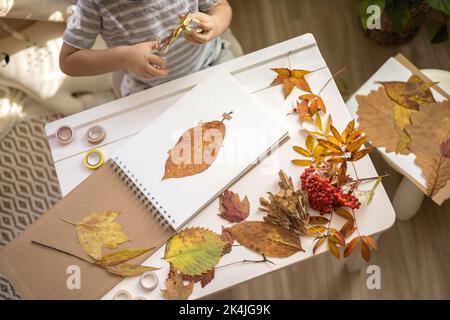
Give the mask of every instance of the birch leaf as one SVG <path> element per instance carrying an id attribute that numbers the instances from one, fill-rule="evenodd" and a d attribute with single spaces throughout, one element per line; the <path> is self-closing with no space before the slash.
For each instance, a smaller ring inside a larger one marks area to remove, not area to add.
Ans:
<path id="1" fill-rule="evenodd" d="M 311 72 L 306 70 L 299 70 L 297 69 L 291 70 L 287 68 L 274 68 L 273 71 L 277 73 L 277 77 L 273 81 L 271 84 L 272 86 L 282 84 L 283 86 L 283 92 L 285 99 L 287 98 L 292 91 L 294 87 L 296 87 L 302 90 L 307 92 L 311 92 L 311 90 L 308 83 L 304 77 Z"/>
<path id="2" fill-rule="evenodd" d="M 166 281 L 166 289 L 161 291 L 162 296 L 166 299 L 173 300 L 185 300 L 192 294 L 194 283 L 192 280 L 188 285 L 185 285 L 182 276 L 181 272 L 171 267 L 168 277 Z"/>
<path id="3" fill-rule="evenodd" d="M 189 129 L 181 136 L 176 144 L 168 153 L 169 155 L 165 164 L 165 171 L 162 180 L 170 178 L 180 178 L 195 175 L 207 170 L 217 157 L 221 148 L 226 132 L 226 127 L 223 120 L 230 119 L 230 113 L 224 113 L 222 121 L 212 121 L 205 123 L 200 122 L 197 126 Z"/>
<path id="4" fill-rule="evenodd" d="M 76 226 L 77 234 L 79 242 L 83 249 L 89 256 L 98 261 L 102 259 L 102 248 L 106 247 L 107 248 L 114 249 L 119 245 L 129 240 L 123 231 L 121 225 L 113 221 L 121 212 L 109 211 L 103 211 L 101 212 L 95 212 L 82 219 Z"/>
<path id="5" fill-rule="evenodd" d="M 198 227 L 191 227 L 183 230 L 176 234 L 168 241 L 165 252 L 164 259 L 173 265 L 178 270 L 184 274 L 193 276 L 202 274 L 207 272 L 216 266 L 220 259 L 224 250 L 226 243 L 219 235 L 207 229 Z"/>
<path id="6" fill-rule="evenodd" d="M 405 128 L 411 139 L 409 148 L 416 156 L 415 162 L 420 166 L 427 182 L 427 196 L 432 197 L 438 193 L 440 189 L 446 185 L 450 178 L 450 159 L 446 153 L 441 151 L 446 148 L 441 148 L 450 138 L 450 101 L 435 103 L 421 106 L 421 110 L 411 116 L 411 122 L 413 123 Z"/>
<path id="7" fill-rule="evenodd" d="M 292 232 L 281 226 L 266 222 L 258 221 L 245 221 L 241 223 L 233 226 L 230 229 L 236 240 L 242 245 L 260 254 L 271 257 L 288 257 L 299 251 L 303 251 L 299 237 Z"/>
<path id="8" fill-rule="evenodd" d="M 249 214 L 250 204 L 246 195 L 241 202 L 239 195 L 227 189 L 219 198 L 220 205 L 218 210 L 220 211 L 219 216 L 233 223 L 241 222 L 247 218 Z"/>

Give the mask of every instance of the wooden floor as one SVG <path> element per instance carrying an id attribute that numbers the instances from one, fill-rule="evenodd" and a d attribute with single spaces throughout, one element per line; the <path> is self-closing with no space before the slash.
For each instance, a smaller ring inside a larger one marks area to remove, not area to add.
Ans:
<path id="1" fill-rule="evenodd" d="M 381 267 L 381 290 L 369 290 L 366 285 L 367 275 L 364 271 L 350 275 L 345 270 L 342 262 L 326 254 L 224 291 L 208 298 L 217 299 L 450 299 L 450 201 L 439 207 L 427 198 L 416 216 L 409 222 L 398 222 L 379 238 L 380 251 L 372 258 L 371 263 Z M 358 24 L 357 7 L 357 0 L 229 0 L 234 10 L 232 29 L 246 53 L 250 52 L 305 33 L 310 32 L 314 34 L 324 57 L 332 71 L 345 66 L 348 71 L 341 77 L 347 86 L 349 94 L 357 90 L 388 58 L 401 51 L 420 68 L 434 68 L 450 70 L 450 42 L 438 45 L 430 45 L 427 33 L 424 28 L 415 39 L 404 46 L 386 48 L 380 47 L 364 37 Z M 391 173 L 391 177 L 384 180 L 384 185 L 391 198 L 401 177 L 386 164 L 376 152 L 371 156 L 378 171 Z"/>

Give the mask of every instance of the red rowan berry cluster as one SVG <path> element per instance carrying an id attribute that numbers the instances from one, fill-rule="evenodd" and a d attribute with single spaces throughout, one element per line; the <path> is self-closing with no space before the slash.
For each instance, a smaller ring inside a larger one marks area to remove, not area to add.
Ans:
<path id="1" fill-rule="evenodd" d="M 354 195 L 346 193 L 339 187 L 333 186 L 329 178 L 323 177 L 318 173 L 315 170 L 314 166 L 310 166 L 300 175 L 301 183 L 301 188 L 303 191 L 307 191 L 308 197 L 308 201 L 312 209 L 319 211 L 322 214 L 330 213 L 334 207 L 341 206 L 345 206 L 354 209 L 359 209 L 361 204 L 357 198 Z"/>

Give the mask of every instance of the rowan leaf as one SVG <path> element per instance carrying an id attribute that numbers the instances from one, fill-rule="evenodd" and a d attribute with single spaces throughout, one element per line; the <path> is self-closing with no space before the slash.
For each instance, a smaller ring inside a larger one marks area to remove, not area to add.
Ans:
<path id="1" fill-rule="evenodd" d="M 311 152 L 310 152 L 307 150 L 298 146 L 294 146 L 292 147 L 294 151 L 306 157 L 310 157 L 312 156 Z"/>
<path id="2" fill-rule="evenodd" d="M 313 247 L 313 254 L 315 255 L 316 252 L 319 247 L 326 241 L 326 237 L 321 237 L 323 238 L 319 238 L 315 243 Z"/>
<path id="3" fill-rule="evenodd" d="M 366 137 L 364 136 L 358 139 L 353 141 L 346 147 L 346 151 L 349 152 L 354 152 L 358 151 L 361 147 L 366 141 Z"/>
<path id="4" fill-rule="evenodd" d="M 310 160 L 296 159 L 290 161 L 295 165 L 300 166 L 309 166 L 315 163 L 313 162 L 315 161 Z"/>
<path id="5" fill-rule="evenodd" d="M 319 110 L 326 114 L 326 107 L 321 97 L 317 95 L 311 93 L 299 96 L 298 99 L 300 102 L 298 105 L 300 112 L 300 120 L 303 121 L 307 120 L 311 120 L 314 115 L 319 111 Z M 322 123 L 317 123 L 316 121 L 316 125 L 319 130 L 322 131 Z"/>
<path id="6" fill-rule="evenodd" d="M 416 156 L 415 162 L 422 170 L 427 182 L 427 196 L 433 197 L 447 184 L 450 179 L 450 158 L 448 157 L 447 146 L 450 135 L 450 101 L 440 102 L 421 106 L 420 111 L 411 115 L 411 124 L 405 128 L 412 141 L 409 144 L 409 148 Z"/>
<path id="7" fill-rule="evenodd" d="M 347 169 L 347 162 L 345 161 L 343 162 L 342 162 L 338 170 L 337 185 L 339 186 L 343 186 L 347 181 L 347 173 L 346 175 Z"/>
<path id="8" fill-rule="evenodd" d="M 200 122 L 197 126 L 186 130 L 172 149 L 168 151 L 169 155 L 165 164 L 165 171 L 162 180 L 173 178 L 181 178 L 198 174 L 207 170 L 217 157 L 221 148 L 226 132 L 226 127 L 223 120 L 230 118 L 229 114 L 224 113 L 222 121 L 211 121 L 204 123 Z M 201 146 L 200 151 L 197 145 L 199 140 L 201 140 Z"/>
<path id="9" fill-rule="evenodd" d="M 314 226 L 306 229 L 306 234 L 312 236 L 322 236 L 325 232 L 326 234 L 327 228 L 323 226 L 322 226 Z"/>
<path id="10" fill-rule="evenodd" d="M 288 257 L 300 251 L 303 251 L 299 237 L 292 232 L 281 226 L 266 222 L 258 221 L 245 221 L 230 228 L 233 235 L 238 242 L 249 249 L 263 255 L 270 257 Z"/>
<path id="11" fill-rule="evenodd" d="M 318 144 L 324 148 L 333 152 L 337 152 L 335 153 L 341 154 L 343 153 L 339 146 L 329 141 L 322 139 L 318 139 Z"/>
<path id="12" fill-rule="evenodd" d="M 347 220 L 354 220 L 353 215 L 347 210 L 341 207 L 335 209 L 335 213 Z"/>
<path id="13" fill-rule="evenodd" d="M 108 272 L 125 277 L 131 277 L 140 275 L 145 272 L 150 271 L 158 270 L 160 268 L 151 267 L 149 266 L 137 265 L 125 262 L 120 264 L 110 266 L 106 266 L 105 268 Z"/>
<path id="14" fill-rule="evenodd" d="M 248 217 L 249 213 L 250 205 L 246 195 L 241 202 L 239 195 L 227 189 L 219 198 L 219 212 L 220 210 L 219 216 L 233 223 L 240 222 L 244 220 Z"/>
<path id="15" fill-rule="evenodd" d="M 194 276 L 207 272 L 216 266 L 220 259 L 224 250 L 226 243 L 219 235 L 207 229 L 198 227 L 190 227 L 192 228 L 187 228 L 174 235 L 167 243 L 165 251 L 164 259 L 173 265 L 178 270 L 184 274 Z"/>
<path id="16" fill-rule="evenodd" d="M 356 229 L 355 223 L 354 220 L 350 220 L 346 222 L 341 229 L 340 232 L 344 237 L 344 238 L 348 238 L 349 237 L 353 234 Z"/>
<path id="17" fill-rule="evenodd" d="M 311 225 L 324 225 L 330 222 L 329 219 L 326 218 L 322 216 L 309 216 L 309 221 L 307 222 Z"/>
<path id="18" fill-rule="evenodd" d="M 306 145 L 307 149 L 311 152 L 313 152 L 315 144 L 315 138 L 310 135 L 308 135 L 306 139 Z"/>
<path id="19" fill-rule="evenodd" d="M 344 252 L 344 257 L 346 257 L 350 255 L 354 250 L 358 244 L 361 240 L 361 238 L 359 237 L 355 237 L 347 244 L 345 249 Z"/>
<path id="20" fill-rule="evenodd" d="M 102 249 L 104 248 L 115 249 L 118 245 L 128 241 L 129 240 L 123 231 L 121 225 L 112 221 L 121 214 L 120 212 L 112 211 L 102 211 L 100 212 L 95 212 L 82 219 L 76 226 L 78 241 L 87 255 L 98 261 L 102 259 Z"/>
<path id="21" fill-rule="evenodd" d="M 315 124 L 318 130 L 322 132 L 323 131 L 322 122 L 321 118 L 319 114 L 317 114 Z"/>
<path id="22" fill-rule="evenodd" d="M 333 136 L 336 140 L 337 141 L 342 144 L 344 143 L 344 142 L 341 136 L 337 130 L 334 126 L 331 126 L 330 128 L 331 132 L 333 135 Z"/>
<path id="23" fill-rule="evenodd" d="M 345 237 L 338 231 L 334 232 L 333 233 L 329 238 L 329 241 L 331 241 L 337 244 L 338 245 L 345 246 Z"/>
<path id="24" fill-rule="evenodd" d="M 374 185 L 370 191 L 369 192 L 367 205 L 368 203 L 368 205 L 372 202 L 375 195 L 375 192 L 378 186 L 381 182 L 382 178 L 380 177 L 378 177 L 374 184 Z"/>
<path id="25" fill-rule="evenodd" d="M 354 132 L 355 128 L 355 120 L 351 120 L 348 124 L 346 128 L 343 132 L 341 136 L 343 141 L 346 142 L 348 137 Z"/>
<path id="26" fill-rule="evenodd" d="M 362 240 L 373 250 L 377 251 L 378 250 L 378 246 L 375 240 L 372 238 L 368 236 L 362 236 Z"/>
<path id="27" fill-rule="evenodd" d="M 349 161 L 353 161 L 351 162 L 357 161 L 364 157 L 365 156 L 370 153 L 371 150 L 369 148 L 365 148 L 367 149 L 364 149 L 354 152 L 351 153 L 351 158 L 350 156 Z"/>
<path id="28" fill-rule="evenodd" d="M 340 257 L 340 251 L 336 243 L 332 241 L 331 242 L 329 238 L 328 244 L 328 248 L 330 252 L 334 257 L 339 259 Z"/>
<path id="29" fill-rule="evenodd" d="M 173 300 L 185 300 L 192 294 L 194 283 L 192 280 L 188 285 L 185 285 L 182 276 L 181 272 L 172 268 L 171 268 L 169 272 L 168 278 L 166 280 L 166 289 L 161 291 L 162 296 L 166 299 Z"/>
<path id="30" fill-rule="evenodd" d="M 380 82 L 386 90 L 386 92 L 391 99 L 403 107 L 408 108 L 414 110 L 419 110 L 421 105 L 435 102 L 434 98 L 430 89 L 435 83 L 431 82 L 427 82 L 423 81 L 420 77 L 416 75 L 412 75 L 407 82 L 397 81 L 384 82 Z"/>
<path id="31" fill-rule="evenodd" d="M 365 243 L 367 242 L 362 241 L 361 244 L 361 255 L 366 262 L 370 261 L 371 256 L 371 252 L 370 247 Z"/>
<path id="32" fill-rule="evenodd" d="M 296 87 L 304 91 L 311 92 L 310 86 L 304 77 L 311 72 L 306 70 L 301 70 L 297 69 L 291 70 L 287 68 L 275 68 L 270 69 L 277 73 L 277 77 L 272 81 L 271 85 L 276 85 L 283 84 L 283 92 L 285 99 L 287 98 L 292 91 L 294 87 Z"/>

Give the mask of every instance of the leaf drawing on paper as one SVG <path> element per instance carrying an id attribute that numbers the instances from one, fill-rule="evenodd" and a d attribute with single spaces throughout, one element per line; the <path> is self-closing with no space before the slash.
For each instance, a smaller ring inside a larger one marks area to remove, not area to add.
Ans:
<path id="1" fill-rule="evenodd" d="M 442 187 L 444 187 L 450 178 L 450 141 L 450 101 L 435 103 L 421 106 L 421 110 L 411 116 L 411 120 L 412 124 L 406 127 L 406 131 L 411 138 L 409 148 L 416 156 L 416 163 L 420 166 L 427 181 L 427 193 L 429 197 L 435 196 Z"/>
<path id="2" fill-rule="evenodd" d="M 189 276 L 200 276 L 214 268 L 219 261 L 224 251 L 226 243 L 219 235 L 207 229 L 198 227 L 193 227 L 182 230 L 171 238 L 166 245 L 164 259 L 170 263 L 171 265 L 182 273 Z"/>
<path id="3" fill-rule="evenodd" d="M 408 152 L 404 150 L 398 150 L 398 144 L 404 133 L 395 123 L 394 112 L 395 102 L 390 99 L 383 87 L 380 87 L 377 91 L 373 91 L 367 96 L 355 96 L 358 103 L 358 119 L 361 127 L 363 127 L 369 139 L 374 147 L 385 147 L 387 152 L 401 151 L 402 154 L 407 154 Z"/>
<path id="4" fill-rule="evenodd" d="M 269 257 L 288 257 L 299 251 L 303 251 L 299 238 L 296 234 L 281 226 L 267 222 L 259 221 L 245 221 L 233 226 L 230 229 L 235 239 L 242 245 L 256 252 Z"/>
<path id="5" fill-rule="evenodd" d="M 227 189 L 219 198 L 219 204 L 220 202 L 219 211 L 220 211 L 219 216 L 231 222 L 235 223 L 240 222 L 246 219 L 249 214 L 250 204 L 246 195 L 242 200 L 241 200 L 238 194 L 233 192 Z"/>
<path id="6" fill-rule="evenodd" d="M 195 175 L 207 170 L 217 157 L 222 145 L 226 132 L 226 128 L 224 120 L 230 120 L 232 112 L 222 114 L 224 118 L 220 121 L 211 121 L 204 123 L 200 122 L 196 127 L 191 128 L 184 132 L 174 147 L 168 153 L 169 155 L 165 164 L 165 171 L 162 180 L 170 178 L 180 178 Z"/>
<path id="7" fill-rule="evenodd" d="M 291 70 L 287 68 L 274 68 L 270 70 L 272 70 L 277 73 L 277 77 L 273 81 L 271 84 L 273 86 L 281 84 L 283 85 L 283 92 L 285 99 L 286 99 L 295 87 L 307 92 L 312 92 L 309 85 L 305 78 L 307 74 L 311 73 L 311 71 L 295 69 Z"/>

